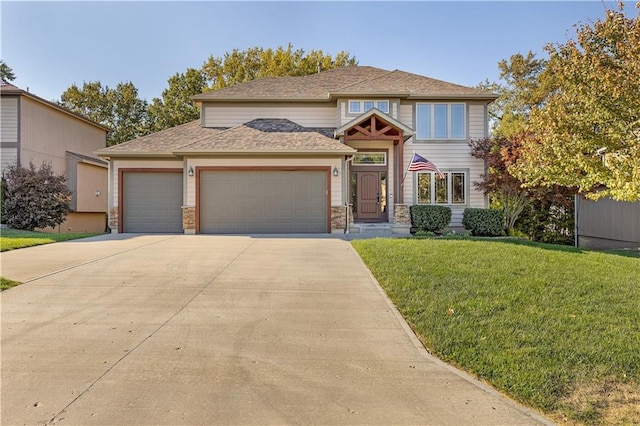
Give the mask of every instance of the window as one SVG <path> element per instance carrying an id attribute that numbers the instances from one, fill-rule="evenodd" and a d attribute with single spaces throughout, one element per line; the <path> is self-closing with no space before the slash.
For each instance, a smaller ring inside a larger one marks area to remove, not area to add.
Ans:
<path id="1" fill-rule="evenodd" d="M 466 139 L 466 112 L 464 103 L 418 103 L 416 106 L 416 123 L 417 139 Z"/>
<path id="2" fill-rule="evenodd" d="M 417 172 L 417 204 L 445 204 L 462 205 L 466 204 L 466 172 L 443 172 L 445 179 L 439 178 L 436 173 L 430 172 Z"/>
<path id="3" fill-rule="evenodd" d="M 353 165 L 381 165 L 383 166 L 387 164 L 386 159 L 386 152 L 359 152 L 354 154 Z"/>
<path id="4" fill-rule="evenodd" d="M 373 101 L 375 100 L 349 100 L 349 113 L 354 114 L 362 113 L 370 110 L 371 109 L 376 108 L 381 111 L 385 113 L 389 113 L 389 101 L 385 100 Z"/>

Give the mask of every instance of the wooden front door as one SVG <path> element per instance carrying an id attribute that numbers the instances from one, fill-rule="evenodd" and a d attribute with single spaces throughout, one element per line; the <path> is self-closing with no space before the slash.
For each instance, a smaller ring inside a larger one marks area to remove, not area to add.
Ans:
<path id="1" fill-rule="evenodd" d="M 354 214 L 356 220 L 368 222 L 378 222 L 387 220 L 387 202 L 386 198 L 387 186 L 387 173 L 382 171 L 359 171 L 354 173 L 355 193 Z"/>

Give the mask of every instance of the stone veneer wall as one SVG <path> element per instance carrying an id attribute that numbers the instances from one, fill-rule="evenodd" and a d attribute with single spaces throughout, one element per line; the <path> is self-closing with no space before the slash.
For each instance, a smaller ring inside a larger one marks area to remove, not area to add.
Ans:
<path id="1" fill-rule="evenodd" d="M 331 206 L 331 231 L 345 230 L 346 226 L 346 206 Z"/>
<path id="2" fill-rule="evenodd" d="M 195 207 L 182 207 L 182 222 L 183 230 L 187 231 L 188 230 L 195 230 L 196 226 L 196 211 Z"/>
<path id="3" fill-rule="evenodd" d="M 118 232 L 119 226 L 118 207 L 111 207 L 109 208 L 108 219 L 108 225 L 111 230 L 111 232 Z"/>
<path id="4" fill-rule="evenodd" d="M 409 206 L 405 204 L 394 204 L 394 212 L 395 224 L 411 225 L 411 220 L 410 215 Z"/>

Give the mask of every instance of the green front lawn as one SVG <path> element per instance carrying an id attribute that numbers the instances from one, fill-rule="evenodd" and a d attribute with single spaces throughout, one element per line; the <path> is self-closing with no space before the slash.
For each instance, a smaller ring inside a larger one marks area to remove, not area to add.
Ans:
<path id="1" fill-rule="evenodd" d="M 102 235 L 102 233 L 45 233 L 3 228 L 0 232 L 0 251 L 4 252 L 5 251 L 39 245 L 88 237 Z"/>
<path id="2" fill-rule="evenodd" d="M 640 260 L 632 253 L 602 253 L 566 247 L 505 240 L 459 239 L 374 239 L 352 241 L 354 246 L 390 297 L 429 351 L 446 361 L 476 375 L 517 400 L 543 411 L 556 420 L 592 424 L 640 424 Z"/>

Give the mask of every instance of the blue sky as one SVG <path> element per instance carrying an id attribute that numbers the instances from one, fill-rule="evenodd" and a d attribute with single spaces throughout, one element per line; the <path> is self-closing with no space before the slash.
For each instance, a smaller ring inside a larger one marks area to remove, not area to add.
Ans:
<path id="1" fill-rule="evenodd" d="M 616 2 L 587 1 L 583 2 L 458 2 L 204 2 L 12 2 L 3 0 L 0 4 L 1 20 L 1 56 L 17 75 L 15 84 L 47 99 L 59 99 L 62 92 L 74 83 L 98 80 L 111 87 L 122 81 L 132 81 L 139 90 L 140 96 L 148 100 L 160 96 L 170 76 L 191 67 L 199 67 L 211 55 L 220 56 L 234 48 L 292 46 L 303 50 L 320 49 L 333 54 L 344 49 L 357 57 L 360 64 L 389 69 L 399 69 L 465 85 L 474 85 L 486 79 L 498 80 L 497 62 L 516 53 L 532 50 L 542 55 L 542 47 L 549 42 L 564 42 L 575 35 L 573 25 L 579 22 L 588 23 L 604 17 L 605 7 L 616 8 Z M 626 2 L 627 16 L 637 16 L 632 2 Z"/>

